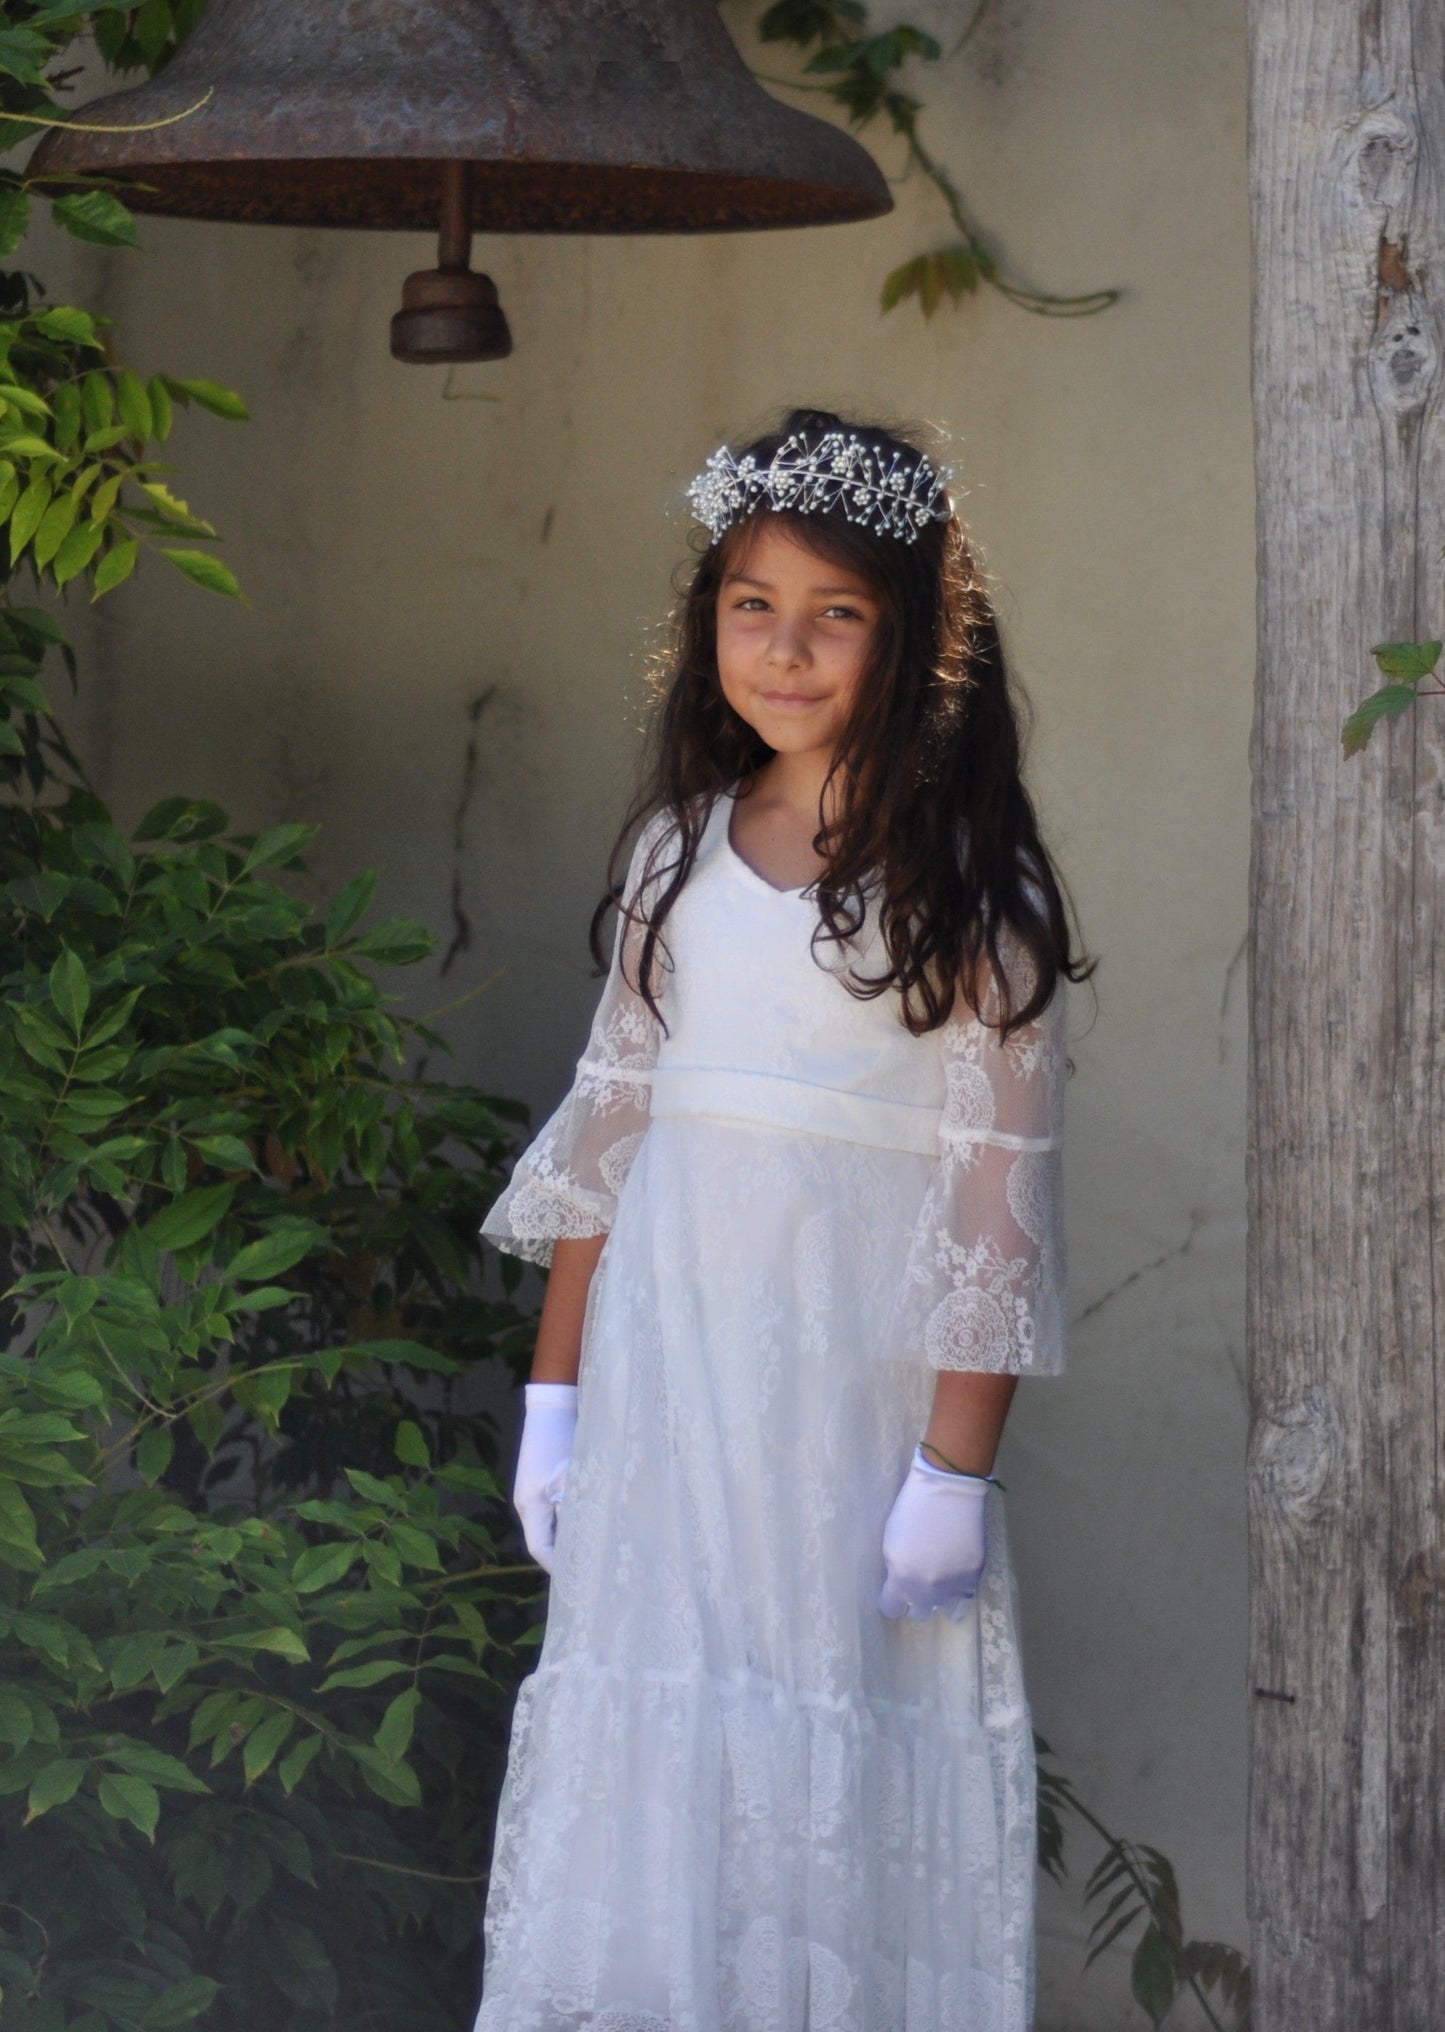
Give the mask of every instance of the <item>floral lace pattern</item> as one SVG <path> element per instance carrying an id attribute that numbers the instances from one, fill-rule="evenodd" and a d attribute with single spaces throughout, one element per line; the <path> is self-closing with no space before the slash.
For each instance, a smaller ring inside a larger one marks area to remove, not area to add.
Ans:
<path id="1" fill-rule="evenodd" d="M 661 1034 L 656 1018 L 631 986 L 641 939 L 640 928 L 619 914 L 610 970 L 572 1086 L 518 1162 L 508 1186 L 488 1214 L 480 1232 L 503 1248 L 548 1267 L 556 1239 L 592 1237 L 609 1231 L 615 1218 L 617 1201 L 648 1124 L 651 1075 Z M 627 898 L 638 896 L 649 852 L 665 828 L 654 819 L 635 845 L 625 889 Z"/>
<path id="2" fill-rule="evenodd" d="M 940 1154 L 916 1223 L 900 1287 L 898 1316 L 889 1338 L 900 1353 L 920 1348 L 931 1367 L 1001 1373 L 1060 1373 L 1066 1364 L 1067 1262 L 1063 1220 L 1062 1117 L 1066 1064 L 1065 993 L 1062 981 L 1042 1015 L 1001 1042 L 995 1027 L 1000 993 L 996 980 L 985 997 L 980 1020 L 957 1014 L 939 1033 L 947 1093 L 939 1128 Z M 1029 974 L 1021 952 L 1005 950 L 1004 960 L 1017 999 L 1028 993 Z"/>

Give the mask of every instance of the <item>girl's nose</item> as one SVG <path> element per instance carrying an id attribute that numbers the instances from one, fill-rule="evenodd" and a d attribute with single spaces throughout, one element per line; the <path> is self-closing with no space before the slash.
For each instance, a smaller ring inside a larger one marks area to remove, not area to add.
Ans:
<path id="1" fill-rule="evenodd" d="M 769 640 L 764 659 L 767 665 L 782 668 L 792 668 L 806 663 L 810 659 L 805 637 L 801 630 L 781 622 Z"/>

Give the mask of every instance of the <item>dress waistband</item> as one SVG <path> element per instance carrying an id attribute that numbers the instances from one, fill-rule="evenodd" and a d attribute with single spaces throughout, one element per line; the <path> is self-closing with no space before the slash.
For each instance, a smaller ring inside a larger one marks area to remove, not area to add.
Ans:
<path id="1" fill-rule="evenodd" d="M 677 1067 L 658 1063 L 652 1072 L 650 1113 L 654 1117 L 704 1117 L 748 1122 L 929 1156 L 938 1154 L 940 1109 L 815 1084 L 780 1075 L 730 1069 Z"/>

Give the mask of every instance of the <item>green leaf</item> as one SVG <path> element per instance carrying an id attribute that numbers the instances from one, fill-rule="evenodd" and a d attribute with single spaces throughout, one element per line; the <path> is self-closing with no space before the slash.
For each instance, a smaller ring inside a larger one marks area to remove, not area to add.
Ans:
<path id="1" fill-rule="evenodd" d="M 53 491 L 51 481 L 42 475 L 31 480 L 20 497 L 10 519 L 9 534 L 12 559 L 18 559 L 38 528 L 49 506 Z"/>
<path id="2" fill-rule="evenodd" d="M 87 373 L 81 385 L 82 413 L 87 431 L 93 434 L 113 425 L 115 413 L 115 393 L 113 384 L 108 374 L 99 369 Z"/>
<path id="3" fill-rule="evenodd" d="M 230 597 L 241 598 L 239 582 L 232 571 L 222 561 L 208 553 L 195 550 L 162 546 L 161 552 L 180 572 L 205 589 Z"/>
<path id="4" fill-rule="evenodd" d="M 270 1766 L 279 1751 L 296 1727 L 298 1718 L 293 1711 L 281 1710 L 271 1715 L 254 1729 L 244 1744 L 242 1758 L 245 1780 L 248 1785 L 255 1783 Z"/>
<path id="5" fill-rule="evenodd" d="M 363 1665 L 347 1669 L 328 1676 L 322 1683 L 319 1692 L 323 1693 L 344 1688 L 365 1689 L 413 1668 L 404 1660 L 373 1660 Z"/>
<path id="6" fill-rule="evenodd" d="M 411 1743 L 420 1696 L 419 1689 L 411 1688 L 396 1696 L 389 1704 L 373 1738 L 376 1747 L 387 1760 L 394 1762 L 404 1757 Z"/>
<path id="7" fill-rule="evenodd" d="M 34 1717 L 28 1702 L 15 1692 L 0 1687 L 0 1741 L 18 1753 L 30 1742 L 34 1731 Z"/>
<path id="8" fill-rule="evenodd" d="M 209 1794 L 210 1786 L 178 1758 L 145 1743 L 125 1743 L 106 1752 L 108 1760 L 130 1774 L 147 1780 L 158 1787 L 205 1795 Z M 194 1652 L 195 1646 L 187 1647 Z"/>
<path id="9" fill-rule="evenodd" d="M 277 1767 L 277 1775 L 286 1794 L 291 1794 L 322 1747 L 323 1739 L 318 1733 L 305 1738 L 291 1749 Z"/>
<path id="10" fill-rule="evenodd" d="M 409 1765 L 383 1757 L 373 1746 L 347 1745 L 349 1753 L 361 1769 L 367 1786 L 379 1797 L 391 1803 L 406 1806 L 419 1806 L 422 1798 L 419 1780 Z"/>
<path id="11" fill-rule="evenodd" d="M 257 1167 L 249 1146 L 238 1137 L 230 1135 L 197 1136 L 194 1145 L 195 1150 L 210 1164 L 227 1171 L 255 1171 Z"/>
<path id="12" fill-rule="evenodd" d="M 411 1420 L 403 1420 L 397 1427 L 394 1444 L 396 1457 L 405 1464 L 424 1469 L 430 1468 L 431 1462 L 429 1447 L 420 1426 Z"/>
<path id="13" fill-rule="evenodd" d="M 415 1341 L 389 1338 L 362 1343 L 358 1351 L 379 1361 L 403 1364 L 419 1370 L 443 1373 L 457 1373 L 461 1366 L 455 1359 Z"/>
<path id="14" fill-rule="evenodd" d="M 0 190 L 0 258 L 6 258 L 12 254 L 27 230 L 29 219 L 29 196 L 23 188 L 11 183 Z"/>
<path id="15" fill-rule="evenodd" d="M 326 918 L 326 937 L 328 946 L 334 946 L 351 930 L 370 906 L 377 882 L 377 873 L 370 872 L 356 879 L 343 890 L 331 907 Z"/>
<path id="16" fill-rule="evenodd" d="M 1438 641 L 1388 643 L 1376 645 L 1370 651 L 1383 676 L 1394 680 L 1414 682 L 1431 673 L 1439 660 L 1444 644 Z"/>
<path id="17" fill-rule="evenodd" d="M 123 368 L 118 375 L 116 383 L 117 404 L 121 420 L 132 434 L 144 442 L 149 440 L 153 434 L 153 421 L 150 401 L 145 385 L 133 371 Z"/>
<path id="18" fill-rule="evenodd" d="M 108 246 L 138 246 L 139 242 L 135 221 L 125 206 L 110 191 L 94 189 L 62 197 L 53 204 L 52 213 L 55 222 L 74 237 L 89 243 Z"/>
<path id="19" fill-rule="evenodd" d="M 245 1632 L 235 1640 L 254 1649 L 274 1653 L 297 1663 L 307 1662 L 310 1655 L 303 1638 L 295 1631 L 285 1626 L 277 1626 L 256 1632 Z"/>
<path id="20" fill-rule="evenodd" d="M 158 1249 L 176 1250 L 188 1247 L 212 1232 L 228 1211 L 235 1189 L 233 1181 L 195 1189 L 180 1196 L 143 1226 L 138 1232 Z"/>
<path id="21" fill-rule="evenodd" d="M 883 312 L 888 312 L 909 296 L 917 293 L 920 285 L 924 257 L 914 257 L 891 271 L 885 276 L 880 293 L 880 305 Z"/>
<path id="22" fill-rule="evenodd" d="M 131 1822 L 149 1839 L 153 1839 L 160 1812 L 160 1799 L 155 1787 L 142 1778 L 123 1773 L 106 1773 L 99 1781 L 98 1791 L 101 1806 L 112 1818 Z"/>
<path id="23" fill-rule="evenodd" d="M 46 337 L 63 343 L 90 346 L 99 345 L 95 315 L 73 306 L 61 305 L 48 310 L 37 319 L 38 328 Z"/>
<path id="24" fill-rule="evenodd" d="M 73 525 L 79 505 L 72 490 L 67 489 L 54 496 L 36 531 L 33 548 L 33 554 L 37 565 L 42 568 L 50 564 Z"/>
<path id="25" fill-rule="evenodd" d="M 156 1483 L 169 1465 L 174 1451 L 173 1431 L 168 1427 L 151 1426 L 145 1431 L 135 1449 L 136 1468 L 143 1482 L 150 1486 Z"/>
<path id="26" fill-rule="evenodd" d="M 29 433 L 18 434 L 3 438 L 3 450 L 7 456 L 28 458 L 32 460 L 41 459 L 57 463 L 62 455 L 42 437 Z"/>
<path id="27" fill-rule="evenodd" d="M 316 835 L 318 829 L 315 825 L 293 824 L 276 825 L 261 835 L 247 855 L 242 872 L 247 875 L 262 867 L 293 865 L 302 848 Z"/>
<path id="28" fill-rule="evenodd" d="M 1173 1958 L 1157 1926 L 1151 1923 L 1142 1935 L 1134 1953 L 1131 1970 L 1131 1986 L 1134 1997 L 1156 2028 L 1161 2025 L 1175 2001 L 1178 1984 Z"/>
<path id="29" fill-rule="evenodd" d="M 389 1526 L 389 1535 L 398 1552 L 407 1564 L 429 1570 L 440 1570 L 443 1564 L 434 1538 L 409 1523 L 398 1521 Z"/>
<path id="30" fill-rule="evenodd" d="M 53 574 L 57 585 L 64 586 L 89 566 L 103 539 L 104 530 L 93 522 L 87 522 L 73 528 L 60 546 L 52 565 Z"/>
<path id="31" fill-rule="evenodd" d="M 292 1570 L 292 1582 L 298 1593 L 305 1594 L 331 1586 L 342 1580 L 355 1562 L 360 1552 L 359 1543 L 349 1542 L 308 1548 L 299 1555 Z"/>
<path id="32" fill-rule="evenodd" d="M 172 430 L 174 414 L 172 399 L 162 376 L 154 376 L 149 383 L 147 390 L 153 421 L 153 435 L 158 442 L 163 443 L 167 440 Z"/>
<path id="33" fill-rule="evenodd" d="M 386 920 L 367 931 L 355 946 L 356 952 L 382 965 L 413 965 L 428 956 L 435 942 L 431 933 L 420 923 L 410 920 Z"/>
<path id="34" fill-rule="evenodd" d="M 225 1275 L 233 1282 L 267 1281 L 286 1272 L 303 1259 L 322 1239 L 322 1231 L 315 1226 L 287 1222 L 269 1231 L 239 1250 L 226 1266 Z"/>
<path id="35" fill-rule="evenodd" d="M 1345 756 L 1351 756 L 1363 750 L 1368 744 L 1375 727 L 1381 719 L 1394 719 L 1416 702 L 1417 695 L 1413 684 L 1391 684 L 1371 695 L 1347 718 L 1342 731 L 1342 745 Z"/>
<path id="36" fill-rule="evenodd" d="M 138 2023 L 149 2032 L 170 2032 L 170 2028 L 191 2024 L 210 2008 L 220 1993 L 220 1983 L 205 1975 L 191 1975 L 166 1987 L 142 2013 Z M 77 2021 L 76 2032 L 81 2032 Z"/>
<path id="37" fill-rule="evenodd" d="M 27 1824 L 57 1806 L 67 1803 L 76 1793 L 88 1767 L 84 1761 L 60 1757 L 47 1763 L 34 1775 L 29 1788 L 25 1820 Z"/>
<path id="38" fill-rule="evenodd" d="M 91 504 L 90 520 L 93 525 L 104 527 L 111 517 L 115 508 L 119 492 L 127 476 L 127 472 L 123 469 L 113 473 L 98 486 Z"/>
<path id="39" fill-rule="evenodd" d="M 53 416 L 52 407 L 36 390 L 21 383 L 0 380 L 0 399 L 10 408 L 30 417 L 47 420 Z"/>
<path id="40" fill-rule="evenodd" d="M 249 420 L 249 411 L 244 400 L 238 393 L 212 381 L 204 379 L 178 379 L 166 376 L 165 385 L 172 395 L 195 401 L 202 407 L 214 414 L 229 420 Z"/>
<path id="41" fill-rule="evenodd" d="M 347 1468 L 343 1471 L 357 1493 L 367 1500 L 394 1511 L 402 1509 L 406 1501 L 405 1493 L 363 1470 Z"/>
<path id="42" fill-rule="evenodd" d="M 128 578 L 134 569 L 140 546 L 136 539 L 127 539 L 113 545 L 105 554 L 95 572 L 93 598 L 98 599 Z"/>
<path id="43" fill-rule="evenodd" d="M 90 986 L 84 965 L 77 955 L 67 948 L 63 951 L 50 970 L 49 986 L 52 1002 L 78 1039 L 81 1034 L 90 999 Z"/>

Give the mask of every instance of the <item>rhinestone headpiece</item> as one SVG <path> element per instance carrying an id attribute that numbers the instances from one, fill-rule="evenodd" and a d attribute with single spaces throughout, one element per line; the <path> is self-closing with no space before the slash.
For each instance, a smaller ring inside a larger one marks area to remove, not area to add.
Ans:
<path id="1" fill-rule="evenodd" d="M 738 460 L 725 444 L 712 454 L 688 490 L 688 500 L 715 543 L 730 525 L 760 506 L 803 513 L 841 512 L 848 521 L 911 544 L 931 520 L 948 521 L 953 511 L 948 492 L 951 470 L 934 467 L 922 452 L 882 447 L 850 433 L 834 429 L 809 442 L 802 434 L 789 436 L 765 465 L 749 454 Z"/>

